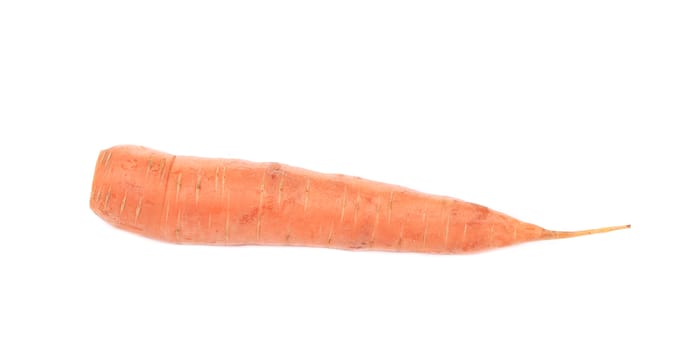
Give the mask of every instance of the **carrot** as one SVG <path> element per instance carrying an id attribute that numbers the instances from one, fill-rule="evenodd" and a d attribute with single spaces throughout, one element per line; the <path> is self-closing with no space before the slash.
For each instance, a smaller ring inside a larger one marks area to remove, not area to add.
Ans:
<path id="1" fill-rule="evenodd" d="M 537 240 L 565 238 L 611 231 L 631 227 L 628 225 L 573 232 L 551 231 L 516 219 L 483 206 L 448 197 L 426 194 L 402 187 L 339 174 L 324 174 L 277 163 L 257 163 L 239 160 L 202 158 L 172 155 L 140 146 L 117 146 L 100 152 L 93 179 L 90 207 L 102 219 L 117 227 L 154 239 L 174 243 L 220 245 L 285 245 L 430 253 L 468 253 Z"/>

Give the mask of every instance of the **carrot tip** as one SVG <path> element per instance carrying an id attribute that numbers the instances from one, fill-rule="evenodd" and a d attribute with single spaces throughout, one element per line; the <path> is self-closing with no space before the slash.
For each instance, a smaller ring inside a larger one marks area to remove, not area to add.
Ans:
<path id="1" fill-rule="evenodd" d="M 627 225 L 606 227 L 594 229 L 577 231 L 552 231 L 546 230 L 545 233 L 544 238 L 549 239 L 554 239 L 575 237 L 594 234 L 600 233 L 604 233 L 618 230 L 631 228 L 630 224 Z"/>

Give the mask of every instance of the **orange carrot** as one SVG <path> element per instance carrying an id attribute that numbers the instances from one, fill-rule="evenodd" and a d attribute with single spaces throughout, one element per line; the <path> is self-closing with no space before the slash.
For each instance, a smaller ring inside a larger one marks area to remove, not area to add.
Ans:
<path id="1" fill-rule="evenodd" d="M 430 253 L 457 253 L 476 252 L 535 240 L 565 238 L 616 230 L 631 227 L 627 225 L 572 232 L 551 231 L 519 220 L 479 205 L 452 198 L 422 193 L 406 188 L 344 175 L 319 173 L 277 163 L 257 163 L 239 160 L 175 156 L 139 146 L 116 146 L 101 152 L 95 170 L 90 201 L 90 208 L 104 220 L 117 227 L 166 242 L 218 245 L 288 245 Z"/>

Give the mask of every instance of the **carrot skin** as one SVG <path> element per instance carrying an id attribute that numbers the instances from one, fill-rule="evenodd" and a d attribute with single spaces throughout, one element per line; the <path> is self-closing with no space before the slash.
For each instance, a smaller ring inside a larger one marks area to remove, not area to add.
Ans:
<path id="1" fill-rule="evenodd" d="M 570 237 L 619 229 L 627 226 L 575 232 L 550 231 L 476 204 L 449 197 L 427 194 L 402 187 L 339 174 L 324 174 L 277 163 L 258 163 L 241 160 L 176 156 L 140 146 L 116 146 L 100 152 L 96 165 L 90 199 L 90 207 L 102 219 L 119 228 L 161 241 L 183 244 L 231 245 L 286 245 L 429 253 L 472 253 L 537 240 Z"/>

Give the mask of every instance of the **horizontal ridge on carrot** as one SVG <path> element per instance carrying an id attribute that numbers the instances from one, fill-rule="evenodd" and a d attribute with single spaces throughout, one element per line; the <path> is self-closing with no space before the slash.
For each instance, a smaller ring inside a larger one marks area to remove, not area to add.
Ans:
<path id="1" fill-rule="evenodd" d="M 104 220 L 119 228 L 161 241 L 184 244 L 229 245 L 280 245 L 429 253 L 470 253 L 532 241 L 573 237 L 629 228 L 629 225 L 571 232 L 551 231 L 479 205 L 453 198 L 423 193 L 407 188 L 340 174 L 325 174 L 277 163 L 258 163 L 241 160 L 177 156 L 140 146 L 122 145 L 101 151 L 96 164 L 90 200 L 90 208 Z"/>

